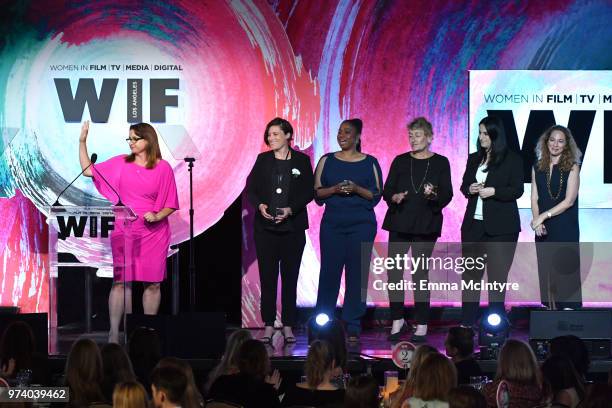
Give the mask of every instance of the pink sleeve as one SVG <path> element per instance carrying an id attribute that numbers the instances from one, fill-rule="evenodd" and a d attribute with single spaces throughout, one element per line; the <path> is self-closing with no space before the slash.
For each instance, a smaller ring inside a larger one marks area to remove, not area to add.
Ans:
<path id="1" fill-rule="evenodd" d="M 125 162 L 125 155 L 120 155 L 111 158 L 103 162 L 94 164 L 92 166 L 92 176 L 94 185 L 100 194 L 113 203 L 116 203 L 118 200 L 117 196 L 108 185 L 109 184 L 119 192 L 119 185 L 120 175 Z M 109 183 L 107 184 L 102 177 Z"/>
<path id="2" fill-rule="evenodd" d="M 165 208 L 169 208 L 177 210 L 179 209 L 178 197 L 176 184 L 172 167 L 167 162 L 163 161 L 158 164 L 163 166 L 160 178 L 160 184 L 158 193 L 155 204 L 154 210 L 159 211 Z"/>

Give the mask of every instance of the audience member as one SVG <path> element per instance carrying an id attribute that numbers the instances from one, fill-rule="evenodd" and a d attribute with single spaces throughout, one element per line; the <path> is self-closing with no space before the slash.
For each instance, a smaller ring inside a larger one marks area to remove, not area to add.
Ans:
<path id="1" fill-rule="evenodd" d="M 182 370 L 175 367 L 168 366 L 166 367 L 156 367 L 151 374 L 151 390 L 153 405 L 157 408 L 167 408 L 180 407 L 184 397 L 188 382 L 187 377 Z M 234 391 L 239 393 L 239 390 Z"/>
<path id="2" fill-rule="evenodd" d="M 499 385 L 503 380 L 507 384 L 510 401 L 509 402 L 511 408 L 525 408 L 532 407 L 538 404 L 542 401 L 542 382 L 540 372 L 537 361 L 533 352 L 529 345 L 522 341 L 513 339 L 508 339 L 503 346 L 499 355 L 495 380 L 485 386 L 483 391 L 487 401 L 487 406 L 495 408 L 497 405 L 496 398 Z"/>
<path id="3" fill-rule="evenodd" d="M 22 377 L 26 377 L 27 385 L 31 383 L 45 385 L 49 384 L 49 375 L 46 356 L 43 356 L 36 352 L 36 340 L 33 332 L 29 324 L 23 321 L 13 321 L 5 329 L 0 340 L 0 376 L 12 383 L 18 376 Z"/>
<path id="4" fill-rule="evenodd" d="M 139 327 L 131 333 L 128 343 L 128 352 L 133 368 L 135 374 L 139 382 L 144 386 L 146 390 L 150 390 L 150 377 L 153 369 L 161 358 L 161 342 L 158 334 L 154 329 L 146 327 Z"/>
<path id="5" fill-rule="evenodd" d="M 310 345 L 305 365 L 305 369 L 306 381 L 289 387 L 282 401 L 282 405 L 287 407 L 300 405 L 314 407 L 320 407 L 332 404 L 341 404 L 344 399 L 344 390 L 338 388 L 331 383 L 332 374 L 335 368 L 335 364 L 332 346 L 325 341 L 316 340 Z"/>
<path id="6" fill-rule="evenodd" d="M 237 352 L 240 346 L 247 340 L 253 339 L 252 338 L 251 332 L 245 329 L 241 329 L 235 331 L 229 336 L 224 353 L 220 362 L 210 373 L 205 388 L 205 393 L 208 393 L 214 381 L 222 375 L 228 375 L 238 373 L 238 367 Z"/>
<path id="7" fill-rule="evenodd" d="M 148 408 L 149 404 L 148 403 L 147 394 L 143 386 L 136 381 L 131 380 L 131 381 L 120 382 L 116 384 L 112 397 L 113 404 L 113 408 Z M 117 343 L 108 343 L 112 345 Z"/>
<path id="8" fill-rule="evenodd" d="M 417 376 L 419 372 L 419 368 L 424 360 L 429 355 L 438 353 L 437 349 L 431 346 L 425 344 L 417 347 L 411 361 L 407 379 L 406 380 L 400 390 L 391 396 L 391 408 L 400 408 L 403 402 L 413 395 L 413 391 Z"/>
<path id="9" fill-rule="evenodd" d="M 187 379 L 187 386 L 181 404 L 181 408 L 198 408 L 203 406 L 203 399 L 196 384 L 192 368 L 187 362 L 175 357 L 163 357 L 157 365 L 157 368 L 170 367 L 176 368 L 183 372 Z"/>
<path id="10" fill-rule="evenodd" d="M 124 382 L 135 382 L 136 378 L 129 358 L 123 347 L 116 343 L 106 343 L 101 349 L 101 353 L 104 375 L 102 383 L 102 391 L 106 401 L 112 401 L 115 385 Z"/>
<path id="11" fill-rule="evenodd" d="M 254 408 L 267 407 L 272 408 L 280 406 L 277 391 L 280 381 L 280 376 L 276 370 L 270 378 L 266 376 L 270 369 L 270 361 L 264 344 L 257 340 L 252 339 L 244 342 L 238 350 L 238 373 L 229 375 L 222 375 L 212 384 L 208 398 L 217 401 L 224 401 L 239 404 L 247 408 Z"/>
<path id="12" fill-rule="evenodd" d="M 583 340 L 574 335 L 558 336 L 551 340 L 549 354 L 552 355 L 561 355 L 569 358 L 572 362 L 576 370 L 584 382 L 590 366 L 590 360 L 587 348 Z"/>
<path id="13" fill-rule="evenodd" d="M 472 328 L 458 326 L 450 329 L 447 335 L 445 342 L 446 353 L 454 363 L 457 370 L 458 384 L 469 384 L 471 376 L 481 376 L 482 372 L 480 367 L 473 356 L 474 348 L 474 332 Z"/>
<path id="14" fill-rule="evenodd" d="M 584 401 L 580 406 L 580 408 L 609 408 L 612 404 L 612 386 L 608 384 L 593 384 L 590 388 L 588 393 Z"/>
<path id="15" fill-rule="evenodd" d="M 585 396 L 585 389 L 584 384 L 580 376 L 574 367 L 570 359 L 566 357 L 558 355 L 552 355 L 546 359 L 541 368 L 547 395 L 546 396 L 546 401 L 552 404 L 562 404 L 570 408 L 576 408 Z"/>
<path id="16" fill-rule="evenodd" d="M 413 394 L 402 406 L 404 408 L 449 408 L 448 400 L 451 389 L 457 386 L 457 375 L 455 365 L 445 356 L 438 353 L 430 353 L 424 360 L 421 365 L 414 385 Z"/>
<path id="17" fill-rule="evenodd" d="M 103 368 L 101 354 L 97 345 L 93 340 L 89 339 L 81 338 L 74 343 L 69 353 L 65 367 L 66 384 L 69 389 L 70 401 L 70 405 L 76 407 L 97 405 L 98 406 L 107 405 L 102 392 L 101 385 L 103 378 Z"/>
<path id="18" fill-rule="evenodd" d="M 379 387 L 377 381 L 370 375 L 363 375 L 361 376 L 353 377 L 349 382 L 346 390 L 344 402 L 344 408 L 378 408 L 380 403 L 379 392 Z"/>

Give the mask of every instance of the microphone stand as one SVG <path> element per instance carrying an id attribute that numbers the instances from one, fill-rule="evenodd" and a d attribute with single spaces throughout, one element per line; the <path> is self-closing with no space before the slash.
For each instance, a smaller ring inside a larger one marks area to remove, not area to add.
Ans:
<path id="1" fill-rule="evenodd" d="M 190 199 L 189 218 L 190 227 L 189 250 L 189 264 L 188 268 L 189 276 L 189 288 L 190 294 L 189 298 L 190 302 L 190 311 L 195 313 L 196 305 L 196 275 L 194 257 L 194 250 L 193 246 L 194 234 L 194 220 L 193 197 L 193 163 L 195 162 L 195 158 L 185 156 L 184 161 L 188 163 L 189 181 L 189 193 Z"/>

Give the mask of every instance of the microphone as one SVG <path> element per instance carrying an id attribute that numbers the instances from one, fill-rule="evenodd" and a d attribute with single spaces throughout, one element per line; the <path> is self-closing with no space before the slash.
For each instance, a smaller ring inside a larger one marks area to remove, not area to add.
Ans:
<path id="1" fill-rule="evenodd" d="M 93 164 L 97 161 L 97 154 L 93 153 L 91 156 L 90 160 L 90 164 L 83 169 L 64 189 L 60 192 L 52 206 L 60 206 L 59 199 L 62 195 L 79 177 Z"/>
<path id="2" fill-rule="evenodd" d="M 120 196 L 113 186 L 109 183 L 99 170 L 97 170 L 94 166 L 93 170 L 97 173 L 96 174 L 100 175 L 100 176 L 108 187 L 113 191 L 118 198 L 118 202 L 117 202 L 116 206 L 124 206 L 124 205 L 121 200 Z"/>

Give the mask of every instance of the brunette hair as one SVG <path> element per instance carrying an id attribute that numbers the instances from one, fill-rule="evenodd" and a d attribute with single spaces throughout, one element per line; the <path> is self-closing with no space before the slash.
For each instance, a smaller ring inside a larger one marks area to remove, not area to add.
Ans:
<path id="1" fill-rule="evenodd" d="M 162 159 L 161 151 L 159 145 L 157 134 L 153 126 L 147 123 L 138 123 L 130 126 L 129 130 L 133 130 L 136 135 L 148 142 L 146 150 L 147 158 L 146 168 L 150 169 L 156 166 L 158 160 Z M 125 162 L 134 162 L 136 156 L 132 153 L 125 157 Z"/>

